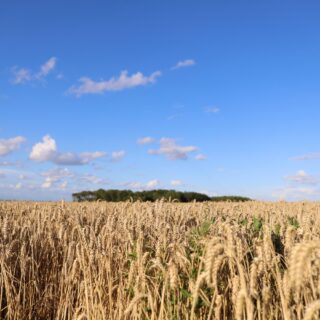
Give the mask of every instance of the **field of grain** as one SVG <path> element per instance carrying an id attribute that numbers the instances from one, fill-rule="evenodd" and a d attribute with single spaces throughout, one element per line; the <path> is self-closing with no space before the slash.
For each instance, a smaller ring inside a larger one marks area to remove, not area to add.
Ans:
<path id="1" fill-rule="evenodd" d="M 286 319 L 320 319 L 320 203 L 267 203 L 259 202 L 235 203 L 194 203 L 184 204 L 160 201 L 155 203 L 101 203 L 66 203 L 0 202 L 0 319 L 221 319 Z"/>

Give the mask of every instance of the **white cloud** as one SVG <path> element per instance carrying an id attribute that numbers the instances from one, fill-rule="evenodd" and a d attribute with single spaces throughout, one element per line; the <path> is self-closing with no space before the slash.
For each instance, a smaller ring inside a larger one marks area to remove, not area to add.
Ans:
<path id="1" fill-rule="evenodd" d="M 207 107 L 206 110 L 207 113 L 219 113 L 220 111 L 221 110 L 217 107 Z"/>
<path id="2" fill-rule="evenodd" d="M 308 198 L 312 198 L 317 197 L 320 195 L 320 191 L 313 187 L 295 187 L 289 186 L 291 187 L 286 187 L 278 189 L 277 191 L 273 193 L 273 197 L 274 197 L 280 200 L 290 200 L 288 199 L 297 200 L 304 200 Z"/>
<path id="3" fill-rule="evenodd" d="M 95 81 L 87 77 L 83 77 L 79 79 L 80 85 L 78 86 L 72 86 L 68 91 L 68 93 L 75 95 L 77 98 L 85 94 L 100 94 L 104 92 L 111 91 L 120 91 L 126 89 L 145 85 L 156 82 L 156 79 L 161 75 L 160 71 L 153 72 L 151 75 L 147 76 L 140 72 L 135 73 L 130 76 L 127 71 L 122 71 L 118 77 L 113 77 L 108 80 Z"/>
<path id="4" fill-rule="evenodd" d="M 199 154 L 195 156 L 195 159 L 199 161 L 206 160 L 207 158 L 207 156 L 203 154 Z"/>
<path id="5" fill-rule="evenodd" d="M 41 162 L 46 161 L 55 161 L 52 159 L 55 159 L 57 154 L 57 148 L 56 141 L 48 135 L 47 135 L 43 137 L 42 142 L 40 142 L 34 145 L 30 154 L 30 159 L 32 160 Z"/>
<path id="6" fill-rule="evenodd" d="M 18 167 L 22 166 L 22 163 L 19 161 L 1 161 L 0 164 L 0 166 L 5 167 Z"/>
<path id="7" fill-rule="evenodd" d="M 51 160 L 58 165 L 84 165 L 89 163 L 96 159 L 100 158 L 105 156 L 107 154 L 104 152 L 97 151 L 95 152 L 83 152 L 78 154 L 73 152 L 59 153 L 57 153 L 55 158 Z"/>
<path id="8" fill-rule="evenodd" d="M 319 160 L 320 158 L 320 152 L 313 152 L 315 153 L 309 153 L 301 156 L 297 156 L 290 159 L 292 160 L 302 161 L 305 160 Z"/>
<path id="9" fill-rule="evenodd" d="M 55 168 L 41 173 L 41 176 L 45 177 L 45 181 L 42 183 L 41 187 L 45 189 L 51 188 L 52 187 L 57 183 L 59 183 L 62 179 L 71 178 L 72 178 L 76 175 L 68 169 L 67 168 L 61 169 L 63 168 Z"/>
<path id="10" fill-rule="evenodd" d="M 40 67 L 40 71 L 34 76 L 39 79 L 47 76 L 55 67 L 57 60 L 55 57 L 52 57 L 47 61 Z"/>
<path id="11" fill-rule="evenodd" d="M 318 187 L 320 183 L 320 175 L 311 175 L 307 173 L 303 170 L 299 170 L 293 175 L 284 176 L 283 179 L 287 182 L 286 186 L 279 188 L 273 193 L 273 196 L 281 200 L 295 200 L 315 199 L 320 196 L 320 191 Z"/>
<path id="12" fill-rule="evenodd" d="M 66 178 L 74 177 L 75 175 L 74 173 L 67 168 L 55 168 L 41 173 L 41 176 L 48 177 L 54 181 L 57 181 L 61 179 Z"/>
<path id="13" fill-rule="evenodd" d="M 16 189 L 18 190 L 22 188 L 22 183 L 20 182 L 15 185 L 15 189 Z"/>
<path id="14" fill-rule="evenodd" d="M 19 69 L 16 67 L 15 66 L 12 70 L 13 75 L 13 79 L 12 80 L 13 84 L 22 84 L 31 80 L 32 78 L 31 71 L 25 68 L 21 68 Z"/>
<path id="15" fill-rule="evenodd" d="M 125 182 L 120 184 L 120 186 L 124 186 L 123 187 L 135 190 L 139 190 L 143 189 L 143 184 L 141 182 L 133 181 L 131 182 Z"/>
<path id="16" fill-rule="evenodd" d="M 59 189 L 62 190 L 66 190 L 66 189 L 68 185 L 68 183 L 69 182 L 65 181 L 63 182 L 59 185 Z"/>
<path id="17" fill-rule="evenodd" d="M 56 79 L 60 80 L 64 79 L 64 74 L 63 73 L 59 73 L 56 77 Z"/>
<path id="18" fill-rule="evenodd" d="M 36 175 L 32 172 L 18 170 L 12 169 L 0 169 L 0 175 L 2 175 L 6 177 L 22 180 L 24 180 L 32 178 L 32 177 Z"/>
<path id="19" fill-rule="evenodd" d="M 0 156 L 4 156 L 16 150 L 20 147 L 20 145 L 26 142 L 26 138 L 22 137 L 23 136 L 18 136 L 13 138 L 7 139 L 0 139 Z"/>
<path id="20" fill-rule="evenodd" d="M 48 135 L 43 137 L 42 141 L 34 145 L 30 154 L 29 159 L 40 162 L 49 161 L 59 165 L 82 165 L 87 164 L 94 160 L 103 157 L 107 153 L 98 151 L 96 152 L 82 152 L 84 153 L 65 152 L 63 153 L 58 151 L 57 148 L 56 141 Z"/>
<path id="21" fill-rule="evenodd" d="M 156 178 L 145 183 L 139 182 L 137 181 L 127 182 L 119 184 L 122 187 L 128 188 L 134 190 L 148 190 L 153 189 L 161 185 L 161 182 L 158 180 Z"/>
<path id="22" fill-rule="evenodd" d="M 127 153 L 123 150 L 119 151 L 116 151 L 112 152 L 111 157 L 112 160 L 114 161 L 118 161 L 122 159 L 126 154 Z"/>
<path id="23" fill-rule="evenodd" d="M 176 119 L 180 118 L 184 115 L 181 113 L 175 113 L 177 114 L 173 114 L 167 117 L 168 122 L 169 121 L 172 121 Z"/>
<path id="24" fill-rule="evenodd" d="M 173 69 L 177 69 L 181 68 L 188 67 L 192 66 L 196 64 L 195 60 L 191 59 L 187 59 L 182 61 L 177 62 L 177 64 L 173 67 L 171 68 Z"/>
<path id="25" fill-rule="evenodd" d="M 155 142 L 155 139 L 151 137 L 144 137 L 137 140 L 137 142 L 138 144 L 142 145 L 151 144 Z"/>
<path id="26" fill-rule="evenodd" d="M 50 178 L 46 178 L 42 185 L 41 186 L 42 188 L 47 189 L 52 187 L 54 180 L 53 182 Z"/>
<path id="27" fill-rule="evenodd" d="M 146 183 L 146 188 L 148 189 L 152 189 L 158 187 L 160 185 L 160 181 L 156 179 L 152 180 L 151 180 Z"/>
<path id="28" fill-rule="evenodd" d="M 110 183 L 107 181 L 109 180 L 103 179 L 94 175 L 88 174 L 86 174 L 82 176 L 81 175 L 80 180 L 87 183 L 96 184 L 106 184 Z"/>
<path id="29" fill-rule="evenodd" d="M 55 168 L 41 173 L 41 176 L 45 178 L 41 186 L 44 190 L 45 189 L 53 188 L 61 190 L 66 190 L 69 185 L 76 185 L 77 187 L 89 184 L 102 185 L 110 184 L 107 179 L 103 179 L 94 175 L 90 174 L 82 174 L 76 173 L 72 171 L 67 168 Z M 83 187 L 86 188 L 86 186 Z"/>
<path id="30" fill-rule="evenodd" d="M 47 60 L 44 64 L 40 66 L 40 71 L 36 73 L 35 73 L 30 70 L 26 68 L 19 68 L 16 66 L 12 68 L 13 78 L 12 80 L 13 84 L 21 84 L 34 80 L 40 80 L 46 77 L 55 68 L 57 60 L 55 57 L 51 57 L 51 58 Z"/>
<path id="31" fill-rule="evenodd" d="M 320 181 L 320 177 L 307 174 L 304 170 L 299 170 L 295 175 L 287 176 L 284 177 L 285 180 L 292 183 L 302 184 L 306 184 L 313 185 L 318 184 Z"/>
<path id="32" fill-rule="evenodd" d="M 160 141 L 160 148 L 158 149 L 152 149 L 148 150 L 149 155 L 150 154 L 157 155 L 162 155 L 166 156 L 169 160 L 186 160 L 188 157 L 188 153 L 196 151 L 198 148 L 194 146 L 179 146 L 176 141 L 175 139 L 167 138 L 162 138 Z"/>
<path id="33" fill-rule="evenodd" d="M 173 186 L 180 186 L 182 183 L 182 181 L 180 180 L 173 180 L 169 183 Z"/>

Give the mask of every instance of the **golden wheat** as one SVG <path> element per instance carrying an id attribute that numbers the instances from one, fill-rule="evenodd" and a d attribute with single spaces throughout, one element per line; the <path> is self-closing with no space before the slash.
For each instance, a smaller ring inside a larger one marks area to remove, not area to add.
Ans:
<path id="1" fill-rule="evenodd" d="M 0 202 L 0 319 L 59 319 L 63 320 L 88 319 L 148 319 L 152 320 L 179 319 L 233 319 L 290 320 L 315 319 L 319 318 L 320 282 L 320 203 L 270 203 L 258 202 L 236 203 L 192 203 L 184 204 L 162 200 L 154 203 L 129 202 L 117 203 L 94 202 L 88 203 L 68 203 Z"/>

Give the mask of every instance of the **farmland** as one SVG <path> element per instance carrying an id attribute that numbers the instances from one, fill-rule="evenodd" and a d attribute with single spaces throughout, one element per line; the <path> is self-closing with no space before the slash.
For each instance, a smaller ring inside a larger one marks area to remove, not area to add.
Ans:
<path id="1" fill-rule="evenodd" d="M 284 202 L 270 203 L 252 201 L 243 203 L 211 202 L 195 203 L 180 203 L 166 201 L 153 202 L 120 202 L 116 203 L 98 202 L 67 203 L 61 202 L 42 203 L 28 202 L 0 202 L 0 319 L 220 319 L 286 319 L 318 319 L 320 307 L 320 203 L 288 203 Z"/>

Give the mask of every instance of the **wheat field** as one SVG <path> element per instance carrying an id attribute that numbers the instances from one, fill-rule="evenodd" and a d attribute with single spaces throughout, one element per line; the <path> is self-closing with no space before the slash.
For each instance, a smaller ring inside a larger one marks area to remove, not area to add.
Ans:
<path id="1" fill-rule="evenodd" d="M 0 319 L 7 319 L 168 319 L 259 319 L 263 320 L 276 319 L 320 319 L 320 203 L 268 203 L 260 202 L 232 203 L 196 203 L 182 204 L 174 202 L 159 201 L 154 203 L 129 202 L 115 203 L 68 203 L 0 202 Z"/>

